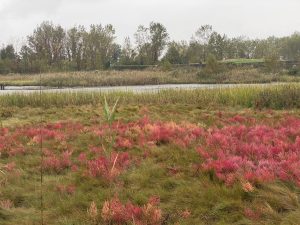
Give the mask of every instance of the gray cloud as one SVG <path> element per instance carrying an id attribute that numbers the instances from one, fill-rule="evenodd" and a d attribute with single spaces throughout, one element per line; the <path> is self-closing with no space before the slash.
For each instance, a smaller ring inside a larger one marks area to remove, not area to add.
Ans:
<path id="1" fill-rule="evenodd" d="M 46 19 L 61 24 L 65 27 L 69 27 L 75 24 L 82 24 L 86 26 L 92 23 L 110 23 L 114 25 L 117 31 L 118 41 L 121 42 L 125 36 L 132 36 L 139 24 L 147 24 L 151 21 L 158 21 L 163 23 L 167 27 L 172 39 L 179 40 L 183 39 L 188 40 L 199 26 L 203 24 L 211 24 L 219 32 L 228 34 L 230 36 L 240 36 L 244 35 L 254 38 L 266 37 L 270 35 L 282 36 L 291 34 L 293 32 L 300 29 L 300 17 L 298 10 L 300 7 L 300 1 L 296 0 L 254 0 L 246 2 L 238 0 L 139 0 L 56 0 L 0 0 L 0 43 L 6 42 L 10 42 L 31 33 L 36 26 Z"/>

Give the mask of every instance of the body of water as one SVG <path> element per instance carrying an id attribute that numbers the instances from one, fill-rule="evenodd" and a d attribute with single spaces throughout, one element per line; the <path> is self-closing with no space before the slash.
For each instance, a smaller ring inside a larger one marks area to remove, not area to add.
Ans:
<path id="1" fill-rule="evenodd" d="M 246 86 L 269 85 L 276 85 L 281 83 L 271 83 L 266 84 L 173 84 L 151 85 L 125 86 L 101 87 L 81 87 L 65 88 L 61 88 L 41 87 L 42 92 L 109 92 L 118 91 L 137 92 L 135 93 L 144 92 L 157 92 L 163 90 L 167 90 L 171 89 L 174 90 L 178 90 L 182 89 L 183 90 L 202 89 L 225 88 Z M 35 93 L 40 91 L 40 86 L 6 86 L 5 89 L 0 91 L 0 95 L 7 94 L 12 94 L 16 93 L 21 94 Z"/>

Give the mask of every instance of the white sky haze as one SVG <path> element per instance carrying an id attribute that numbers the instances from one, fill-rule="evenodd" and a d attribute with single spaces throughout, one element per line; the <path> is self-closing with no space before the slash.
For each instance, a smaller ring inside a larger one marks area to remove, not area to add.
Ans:
<path id="1" fill-rule="evenodd" d="M 247 36 L 251 38 L 264 38 L 271 35 L 280 36 L 289 35 L 296 31 L 300 31 L 300 0 L 294 0 L 192 0 L 83 0 L 0 0 L 0 43 L 6 43 L 21 44 L 19 42 L 32 32 L 37 25 L 46 20 L 50 20 L 55 24 L 60 24 L 65 28 L 81 24 L 86 26 L 97 23 L 105 24 L 110 23 L 116 28 L 117 42 L 122 43 L 126 36 L 132 37 L 139 24 L 147 25 L 152 21 L 163 23 L 167 28 L 172 40 L 189 40 L 199 26 L 206 24 L 211 24 L 215 30 L 221 33 L 226 33 L 229 37 L 238 36 Z"/>

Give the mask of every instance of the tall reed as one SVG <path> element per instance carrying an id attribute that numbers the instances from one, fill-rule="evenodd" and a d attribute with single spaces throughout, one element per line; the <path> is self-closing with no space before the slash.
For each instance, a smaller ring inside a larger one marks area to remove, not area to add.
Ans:
<path id="1" fill-rule="evenodd" d="M 65 106 L 88 105 L 102 104 L 104 97 L 108 97 L 109 103 L 114 103 L 119 99 L 119 104 L 157 104 L 161 105 L 166 104 L 196 104 L 201 107 L 218 106 L 238 106 L 245 107 L 268 108 L 278 109 L 293 108 L 300 108 L 300 84 L 290 84 L 286 85 L 262 86 L 247 86 L 230 88 L 208 89 L 186 90 L 163 90 L 158 92 L 148 93 L 118 92 L 76 92 L 54 93 L 43 93 L 42 97 L 43 101 L 41 106 L 39 95 L 34 93 L 28 94 L 9 94 L 0 96 L 0 106 L 3 107 L 15 106 L 20 107 L 48 107 L 55 106 L 60 107 Z"/>

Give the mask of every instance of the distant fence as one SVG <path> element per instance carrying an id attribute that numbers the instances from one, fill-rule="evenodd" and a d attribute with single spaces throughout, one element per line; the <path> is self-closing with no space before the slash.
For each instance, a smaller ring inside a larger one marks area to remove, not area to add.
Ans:
<path id="1" fill-rule="evenodd" d="M 139 70 L 150 69 L 158 67 L 158 65 L 111 65 L 110 68 L 116 70 Z"/>
<path id="2" fill-rule="evenodd" d="M 261 61 L 257 62 L 247 62 L 243 63 L 229 62 L 224 62 L 224 64 L 239 67 L 244 67 L 248 66 L 255 67 L 263 67 L 267 64 L 266 63 L 265 61 Z M 282 67 L 288 69 L 288 68 L 292 68 L 294 66 L 300 66 L 300 61 L 294 61 L 284 60 L 280 60 L 279 63 Z"/>
<path id="3" fill-rule="evenodd" d="M 163 67 L 163 65 L 111 65 L 110 68 L 116 70 L 138 70 L 153 69 Z M 233 67 L 249 67 L 260 68 L 265 66 L 265 62 L 264 61 L 261 61 L 257 62 L 243 62 L 239 63 L 235 62 L 221 62 L 224 64 Z M 191 63 L 189 64 L 170 64 L 171 69 L 172 68 L 202 68 L 206 66 L 206 64 L 204 63 Z M 300 61 L 294 61 L 282 60 L 279 62 L 283 68 L 288 69 L 293 67 L 294 66 L 300 66 Z"/>
<path id="4" fill-rule="evenodd" d="M 149 69 L 153 69 L 161 67 L 161 65 L 111 65 L 110 68 L 116 70 L 140 70 Z M 205 66 L 205 64 L 201 63 L 193 63 L 189 64 L 171 64 L 170 66 L 174 68 L 181 67 L 193 67 L 200 68 Z"/>
<path id="5" fill-rule="evenodd" d="M 282 63 L 284 67 L 289 68 L 293 67 L 294 66 L 300 66 L 300 61 L 281 61 L 281 63 Z"/>

